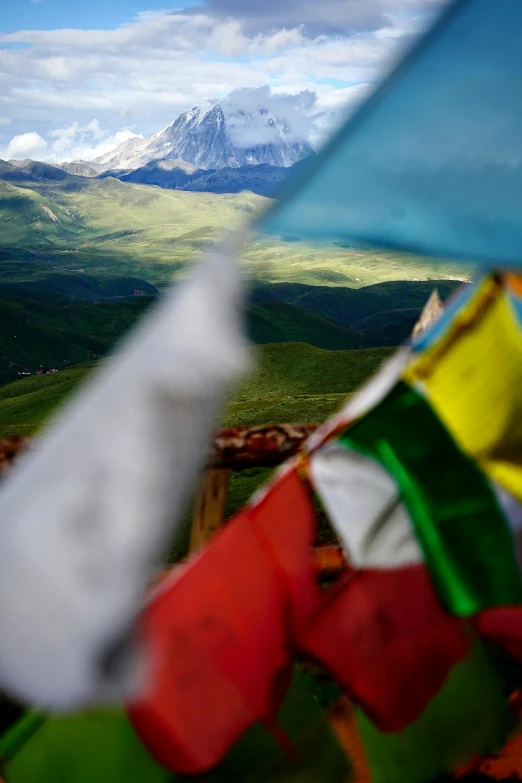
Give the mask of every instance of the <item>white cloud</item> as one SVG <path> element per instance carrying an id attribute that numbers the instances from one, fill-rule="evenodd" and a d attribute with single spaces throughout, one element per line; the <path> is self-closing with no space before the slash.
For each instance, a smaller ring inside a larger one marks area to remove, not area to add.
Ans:
<path id="1" fill-rule="evenodd" d="M 355 112 L 358 107 L 374 89 L 374 85 L 369 83 L 364 83 L 341 89 L 334 90 L 330 88 L 323 89 L 317 99 L 317 110 L 314 117 L 314 125 L 310 137 L 311 142 L 315 149 L 320 148 L 330 137 L 335 130 L 351 115 Z"/>
<path id="2" fill-rule="evenodd" d="M 316 104 L 298 108 L 296 98 L 286 102 L 285 119 L 291 127 L 307 126 L 315 138 L 326 131 L 330 110 L 334 121 L 339 115 L 338 102 L 345 99 L 353 105 L 358 89 L 378 80 L 411 37 L 413 15 L 442 0 L 376 0 L 373 10 L 367 0 L 303 0 L 297 3 L 286 0 L 257 0 L 213 0 L 195 12 L 142 12 L 131 22 L 110 30 L 26 30 L 0 36 L 0 43 L 23 43 L 23 47 L 0 47 L 0 115 L 13 122 L 11 134 L 23 135 L 30 128 L 48 141 L 47 154 L 69 156 L 70 150 L 90 151 L 131 127 L 148 136 L 170 123 L 179 113 L 207 99 L 213 100 L 243 88 L 271 88 L 271 95 L 313 95 Z M 333 19 L 342 5 L 346 30 L 314 32 L 314 19 Z M 103 137 L 86 128 L 94 116 L 98 118 Z M 9 141 L 0 127 L 0 145 Z M 269 10 L 273 9 L 272 24 L 268 26 Z"/>
<path id="3" fill-rule="evenodd" d="M 211 31 L 207 46 L 210 52 L 214 51 L 226 57 L 236 57 L 245 55 L 254 56 L 269 56 L 304 44 L 305 40 L 302 35 L 301 26 L 290 29 L 284 29 L 266 34 L 258 34 L 252 37 L 245 35 L 242 24 L 236 20 L 229 20 L 222 23 L 216 24 Z"/>
<path id="4" fill-rule="evenodd" d="M 394 23 L 397 17 L 431 14 L 442 6 L 446 0 L 319 0 L 247 0 L 206 0 L 201 5 L 185 9 L 187 14 L 204 12 L 218 19 L 238 18 L 242 20 L 249 35 L 302 25 L 310 37 L 326 34 L 331 35 L 350 35 L 356 32 L 373 32 Z"/>
<path id="5" fill-rule="evenodd" d="M 314 91 L 302 90 L 296 94 L 276 94 L 267 85 L 254 89 L 245 88 L 234 91 L 221 103 L 233 141 L 240 147 L 249 147 L 269 143 L 277 139 L 277 130 L 264 121 L 261 111 L 266 111 L 273 116 L 280 126 L 284 126 L 289 141 L 309 139 L 314 125 L 314 117 L 317 112 L 317 97 Z M 237 113 L 244 112 L 246 116 Z"/>
<path id="6" fill-rule="evenodd" d="M 75 121 L 69 126 L 56 129 L 48 133 L 48 141 L 35 132 L 18 135 L 12 138 L 3 156 L 0 151 L 0 157 L 22 159 L 27 157 L 54 163 L 78 159 L 92 159 L 113 149 L 123 142 L 138 135 L 132 131 L 125 129 L 114 133 L 103 129 L 96 118 L 83 125 Z"/>
<path id="7" fill-rule="evenodd" d="M 45 154 L 47 143 L 37 132 L 28 132 L 23 134 L 17 135 L 12 138 L 7 148 L 6 154 L 6 158 L 22 159 Z"/>

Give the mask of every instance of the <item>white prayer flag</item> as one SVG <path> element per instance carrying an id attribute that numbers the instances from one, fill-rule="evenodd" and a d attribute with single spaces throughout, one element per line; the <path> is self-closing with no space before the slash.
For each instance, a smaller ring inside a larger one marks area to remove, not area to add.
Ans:
<path id="1" fill-rule="evenodd" d="M 82 703 L 119 697 L 129 678 L 125 655 L 118 655 L 149 578 L 176 526 L 205 457 L 206 446 L 230 383 L 245 366 L 247 352 L 242 319 L 242 278 L 235 256 L 240 237 L 233 246 L 222 246 L 209 255 L 189 280 L 180 284 L 150 312 L 124 343 L 120 352 L 109 359 L 61 413 L 48 432 L 6 480 L 0 492 L 0 686 L 21 699 L 48 708 L 68 708 Z"/>

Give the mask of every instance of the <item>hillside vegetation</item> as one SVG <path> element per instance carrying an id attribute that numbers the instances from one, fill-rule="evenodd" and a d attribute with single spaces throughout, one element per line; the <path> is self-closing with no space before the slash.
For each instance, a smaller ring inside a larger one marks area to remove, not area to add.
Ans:
<path id="1" fill-rule="evenodd" d="M 4 181 L 0 170 L 0 245 L 5 262 L 0 269 L 0 280 L 8 281 L 21 272 L 26 279 L 47 274 L 139 277 L 161 289 L 171 278 L 182 275 L 186 263 L 218 236 L 231 230 L 260 212 L 271 200 L 246 191 L 238 194 L 218 194 L 175 191 L 120 181 L 111 177 L 100 179 L 67 176 L 64 180 L 52 181 L 47 179 Z M 373 249 L 361 250 L 332 243 L 302 243 L 290 237 L 269 238 L 258 236 L 244 248 L 244 261 L 253 280 L 273 283 L 294 282 L 316 285 L 360 287 L 387 280 L 441 278 L 469 278 L 469 265 Z"/>
<path id="2" fill-rule="evenodd" d="M 300 342 L 259 346 L 254 352 L 254 366 L 235 391 L 223 417 L 223 425 L 234 425 L 286 421 L 319 421 L 330 415 L 347 395 L 355 390 L 393 350 L 387 348 L 350 351 L 325 351 Z M 0 387 L 0 436 L 31 435 L 38 431 L 48 418 L 98 363 L 90 362 L 55 373 L 26 378 Z"/>
<path id="3" fill-rule="evenodd" d="M 271 201 L 250 192 L 223 194 L 174 191 L 107 178 L 77 177 L 41 164 L 25 166 L 14 174 L 0 164 L 0 385 L 0 436 L 36 434 L 70 394 L 169 283 L 186 277 L 188 264 L 215 240 L 260 213 Z M 235 390 L 221 420 L 228 425 L 325 420 L 408 335 L 435 284 L 445 299 L 471 271 L 468 265 L 371 248 L 363 250 L 336 243 L 302 243 L 294 237 L 256 236 L 243 249 L 242 260 L 253 285 L 246 315 L 249 334 L 255 345 L 257 363 Z M 267 471 L 254 469 L 232 475 L 228 511 L 234 511 L 266 476 Z M 55 373 L 34 375 L 42 369 L 58 369 Z M 12 383 L 24 372 L 31 375 Z"/>
<path id="4" fill-rule="evenodd" d="M 322 421 L 335 412 L 347 397 L 365 381 L 394 350 L 389 348 L 341 351 L 326 351 L 301 343 L 284 343 L 260 346 L 255 349 L 254 366 L 234 391 L 222 417 L 221 425 L 230 426 L 299 421 Z M 75 389 L 100 362 L 92 362 L 52 374 L 33 377 L 11 383 L 0 388 L 0 437 L 37 434 Z M 260 484 L 267 480 L 271 471 L 265 468 L 251 468 L 232 473 L 228 493 L 226 516 L 230 516 L 244 504 Z M 185 514 L 170 556 L 176 560 L 185 553 L 188 545 L 191 513 L 190 506 Z"/>
<path id="5" fill-rule="evenodd" d="M 55 373 L 27 378 L 0 387 L 0 437 L 26 436 L 35 434 L 49 417 L 57 410 L 62 403 L 95 366 L 95 362 L 82 364 L 72 368 Z"/>
<path id="6" fill-rule="evenodd" d="M 357 290 L 297 285 L 257 285 L 252 292 L 252 302 L 246 309 L 248 332 L 255 344 L 300 342 L 328 350 L 344 350 L 398 345 L 410 335 L 411 329 L 432 289 L 432 283 L 403 282 L 381 284 Z M 0 285 L 0 384 L 17 379 L 24 373 L 33 374 L 43 368 L 61 370 L 70 365 L 87 361 L 104 356 L 153 301 L 150 296 L 133 296 L 128 301 L 122 293 L 140 282 L 127 279 L 127 288 L 109 282 L 101 289 L 93 287 L 96 278 L 89 278 L 92 286 L 85 289 L 85 297 L 92 296 L 94 291 L 116 291 L 119 295 L 105 301 L 92 302 L 88 299 L 54 292 L 47 287 L 48 280 Z M 444 297 L 454 290 L 456 283 L 442 280 L 438 288 Z"/>
<path id="7" fill-rule="evenodd" d="M 69 298 L 53 294 L 8 290 L 9 299 L 4 297 L 5 291 L 0 285 L 0 384 L 14 380 L 24 373 L 34 373 L 41 369 L 62 369 L 68 365 L 88 361 L 106 354 L 116 341 L 141 315 L 152 300 L 147 297 L 139 297 L 134 301 L 105 303 L 77 302 L 72 305 Z"/>

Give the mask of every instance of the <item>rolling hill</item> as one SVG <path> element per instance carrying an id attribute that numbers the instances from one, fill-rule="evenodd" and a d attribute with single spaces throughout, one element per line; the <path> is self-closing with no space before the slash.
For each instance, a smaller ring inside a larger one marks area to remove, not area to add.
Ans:
<path id="1" fill-rule="evenodd" d="M 71 303 L 69 298 L 43 293 L 36 298 L 33 292 L 20 291 L 17 298 L 5 298 L 5 292 L 0 285 L 0 384 L 19 378 L 21 374 L 34 373 L 42 369 L 62 369 L 70 364 L 88 361 L 106 354 L 127 328 L 137 320 L 152 300 L 147 297 L 140 297 L 133 301 L 109 304 L 105 303 L 96 304 L 84 302 Z"/>
<path id="2" fill-rule="evenodd" d="M 264 304 L 250 306 L 248 310 L 248 324 L 250 337 L 253 342 L 258 344 L 299 341 L 325 349 L 353 349 L 366 347 L 374 344 L 369 341 L 363 333 L 347 329 L 324 317 L 310 312 L 302 308 L 283 302 L 272 302 Z"/>
<path id="3" fill-rule="evenodd" d="M 459 287 L 460 282 L 447 280 L 427 281 L 401 281 L 397 280 L 375 284 L 356 289 L 345 287 L 323 286 L 312 286 L 300 283 L 289 283 L 253 286 L 251 297 L 253 303 L 265 305 L 284 302 L 331 320 L 344 327 L 358 329 L 362 320 L 374 316 L 368 323 L 366 328 L 382 326 L 409 319 L 416 319 L 435 286 L 444 300 Z"/>
<path id="4" fill-rule="evenodd" d="M 223 424 L 228 426 L 283 421 L 321 421 L 335 410 L 346 395 L 353 392 L 379 365 L 392 352 L 390 348 L 341 351 L 327 351 L 301 343 L 260 345 L 255 351 L 255 363 L 253 368 L 236 389 L 224 415 Z M 29 377 L 0 387 L 0 437 L 34 434 L 72 391 L 97 364 L 91 361 L 56 373 Z"/>
<path id="5" fill-rule="evenodd" d="M 0 384 L 12 381 L 27 373 L 33 374 L 43 368 L 61 370 L 69 365 L 87 361 L 105 355 L 129 327 L 138 319 L 153 300 L 148 294 L 158 293 L 144 281 L 130 278 L 100 279 L 93 276 L 55 275 L 29 281 L 0 284 Z M 250 339 L 257 344 L 299 342 L 327 350 L 344 350 L 398 345 L 407 338 L 432 288 L 432 284 L 417 282 L 382 283 L 358 290 L 304 286 L 256 286 L 252 292 L 252 303 L 245 308 Z M 455 287 L 455 283 L 447 281 L 439 287 L 444 299 Z"/>
<path id="6" fill-rule="evenodd" d="M 285 343 L 259 346 L 255 351 L 255 365 L 234 391 L 221 421 L 224 426 L 251 425 L 271 422 L 322 421 L 337 410 L 347 396 L 358 388 L 394 350 L 390 348 L 341 351 L 326 351 L 301 343 Z M 99 363 L 90 362 L 56 373 L 31 377 L 0 387 L 0 437 L 37 434 L 74 390 Z M 269 476 L 271 469 L 252 468 L 231 474 L 226 513 L 227 517 L 235 512 Z M 176 560 L 185 553 L 188 544 L 191 514 L 189 507 L 171 550 L 171 559 Z"/>
<path id="7" fill-rule="evenodd" d="M 33 435 L 74 389 L 85 377 L 88 372 L 95 366 L 95 362 L 78 365 L 73 368 L 59 372 L 22 379 L 0 387 L 0 437 Z"/>
<path id="8" fill-rule="evenodd" d="M 220 194 L 177 191 L 120 181 L 112 177 L 103 179 L 73 176 L 54 167 L 65 179 L 58 181 L 34 176 L 26 168 L 14 170 L 26 179 L 4 180 L 0 165 L 0 246 L 3 259 L 9 263 L 0 265 L 0 282 L 50 273 L 83 274 L 113 278 L 119 275 L 144 279 L 158 288 L 165 287 L 170 280 L 183 275 L 186 265 L 216 238 L 251 218 L 271 201 L 248 191 L 236 194 Z M 329 243 L 302 243 L 290 237 L 269 238 L 259 235 L 246 245 L 243 254 L 246 270 L 255 282 L 288 283 L 356 288 L 387 280 L 442 278 L 468 278 L 471 272 L 469 265 L 374 249 L 361 250 Z"/>

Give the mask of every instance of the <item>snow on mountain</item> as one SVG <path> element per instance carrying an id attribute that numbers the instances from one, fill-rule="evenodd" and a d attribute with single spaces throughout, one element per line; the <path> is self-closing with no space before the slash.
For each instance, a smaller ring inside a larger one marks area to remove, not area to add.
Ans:
<path id="1" fill-rule="evenodd" d="M 91 163 L 95 163 L 100 171 L 103 171 L 110 168 L 117 169 L 134 168 L 133 161 L 139 156 L 149 143 L 149 139 L 136 136 L 130 138 L 123 142 L 116 148 L 94 159 Z"/>
<path id="2" fill-rule="evenodd" d="M 156 160 L 182 160 L 200 169 L 238 168 L 247 165 L 267 164 L 278 167 L 288 167 L 314 152 L 307 140 L 298 138 L 285 121 L 274 117 L 265 109 L 240 109 L 226 98 L 219 102 L 206 102 L 180 115 L 172 124 L 149 139 L 133 138 L 126 141 L 114 150 L 95 159 L 94 163 L 103 170 L 112 169 L 134 169 Z"/>
<path id="3" fill-rule="evenodd" d="M 90 164 L 80 161 L 73 162 L 67 162 L 55 165 L 69 174 L 76 176 L 96 177 L 98 175 L 99 171 Z"/>
<path id="4" fill-rule="evenodd" d="M 59 164 L 63 167 L 69 166 L 73 166 L 86 167 L 92 169 L 95 173 L 99 174 L 105 169 L 101 166 L 93 161 L 89 161 L 82 159 L 76 159 L 76 160 Z M 74 173 L 73 171 L 69 173 Z"/>

